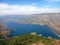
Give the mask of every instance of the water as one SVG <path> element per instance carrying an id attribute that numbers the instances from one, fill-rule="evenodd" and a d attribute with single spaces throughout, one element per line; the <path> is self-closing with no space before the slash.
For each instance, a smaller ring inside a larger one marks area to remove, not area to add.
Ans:
<path id="1" fill-rule="evenodd" d="M 50 36 L 54 38 L 57 38 L 57 35 L 46 25 L 38 25 L 26 24 L 22 24 L 10 22 L 11 23 L 7 23 L 9 31 L 10 30 L 15 30 L 12 32 L 12 36 L 16 36 L 26 34 L 30 34 L 32 32 L 36 32 L 37 34 L 41 34 L 46 37 Z"/>

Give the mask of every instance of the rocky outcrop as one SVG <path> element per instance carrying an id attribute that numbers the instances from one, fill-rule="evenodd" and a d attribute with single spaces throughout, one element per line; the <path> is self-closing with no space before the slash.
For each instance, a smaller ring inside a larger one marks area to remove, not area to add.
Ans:
<path id="1" fill-rule="evenodd" d="M 11 33 L 11 31 L 6 29 L 6 26 L 4 25 L 0 25 L 0 35 L 2 38 L 3 39 L 8 39 L 8 37 Z"/>

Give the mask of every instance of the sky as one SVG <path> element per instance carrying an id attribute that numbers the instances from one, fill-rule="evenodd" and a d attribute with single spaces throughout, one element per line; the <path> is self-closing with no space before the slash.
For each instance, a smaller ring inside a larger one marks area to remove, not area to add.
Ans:
<path id="1" fill-rule="evenodd" d="M 35 14 L 48 13 L 60 13 L 60 0 L 0 0 L 0 15 L 24 15 Z"/>

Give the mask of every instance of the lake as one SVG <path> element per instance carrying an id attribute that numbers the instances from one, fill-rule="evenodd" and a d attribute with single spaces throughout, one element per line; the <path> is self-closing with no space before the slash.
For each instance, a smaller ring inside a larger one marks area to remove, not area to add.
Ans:
<path id="1" fill-rule="evenodd" d="M 36 32 L 38 36 L 38 34 L 41 34 L 46 37 L 50 36 L 54 38 L 58 38 L 58 36 L 51 30 L 53 29 L 51 29 L 46 25 L 41 25 L 29 24 L 23 24 L 11 22 L 7 23 L 6 22 L 8 29 L 9 30 L 13 30 L 12 35 L 12 36 L 16 36 L 26 34 L 30 34 L 32 32 Z"/>

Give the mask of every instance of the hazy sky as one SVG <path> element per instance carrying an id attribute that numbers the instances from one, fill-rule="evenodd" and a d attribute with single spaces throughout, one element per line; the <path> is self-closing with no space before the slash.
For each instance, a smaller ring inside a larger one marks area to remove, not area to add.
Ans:
<path id="1" fill-rule="evenodd" d="M 34 14 L 47 13 L 60 13 L 60 0 L 0 0 L 0 15 L 19 15 L 24 14 L 22 15 L 26 14 L 24 15 L 30 14 Z"/>

